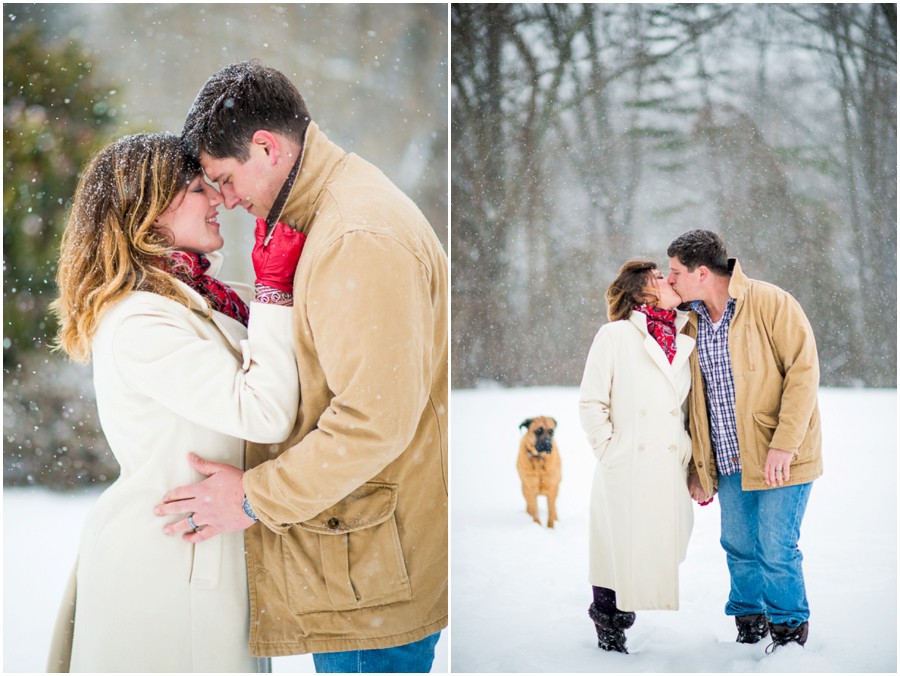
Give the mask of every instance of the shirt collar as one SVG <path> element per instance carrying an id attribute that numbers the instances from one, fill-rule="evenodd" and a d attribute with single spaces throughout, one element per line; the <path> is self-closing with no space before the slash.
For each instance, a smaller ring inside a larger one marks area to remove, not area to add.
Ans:
<path id="1" fill-rule="evenodd" d="M 699 316 L 705 319 L 709 324 L 713 323 L 704 302 L 698 300 L 691 303 L 691 308 Z M 727 301 L 726 308 L 720 321 L 729 322 L 732 316 L 733 316 L 736 303 L 736 299 L 732 297 Z"/>

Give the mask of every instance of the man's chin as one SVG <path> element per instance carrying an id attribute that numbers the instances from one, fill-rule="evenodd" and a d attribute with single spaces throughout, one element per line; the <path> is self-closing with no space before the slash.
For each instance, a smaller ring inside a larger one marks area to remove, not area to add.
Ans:
<path id="1" fill-rule="evenodd" d="M 258 218 L 264 218 L 266 215 L 266 213 L 261 213 L 261 209 L 256 205 L 252 203 L 244 204 L 243 203 L 239 205 L 246 210 L 248 213 Z"/>

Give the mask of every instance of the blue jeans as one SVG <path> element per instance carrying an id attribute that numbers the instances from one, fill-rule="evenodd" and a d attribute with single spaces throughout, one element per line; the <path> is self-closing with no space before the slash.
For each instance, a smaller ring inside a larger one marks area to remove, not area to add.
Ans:
<path id="1" fill-rule="evenodd" d="M 797 545 L 802 521 L 812 483 L 762 490 L 742 491 L 740 473 L 730 475 L 719 475 L 718 483 L 721 517 L 721 543 L 726 552 L 731 581 L 731 591 L 725 609 L 726 615 L 737 616 L 766 614 L 773 624 L 797 625 L 808 620 L 809 612 L 802 569 L 802 555 Z"/>
<path id="2" fill-rule="evenodd" d="M 430 672 L 440 631 L 419 641 L 391 648 L 323 653 L 313 653 L 313 659 L 317 673 L 426 673 Z"/>

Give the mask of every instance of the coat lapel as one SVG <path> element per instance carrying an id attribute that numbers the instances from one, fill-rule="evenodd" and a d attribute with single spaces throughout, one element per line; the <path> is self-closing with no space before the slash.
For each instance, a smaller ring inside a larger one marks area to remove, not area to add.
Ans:
<path id="1" fill-rule="evenodd" d="M 191 308 L 197 315 L 210 320 L 213 325 L 220 331 L 239 358 L 243 356 L 240 341 L 245 335 L 242 324 L 236 320 L 211 310 L 203 297 L 197 292 L 186 284 L 176 279 L 176 283 L 183 289 L 190 299 Z"/>
<path id="2" fill-rule="evenodd" d="M 676 319 L 676 354 L 670 367 L 673 373 L 677 373 L 685 362 L 688 360 L 695 346 L 696 339 L 682 332 L 690 317 L 688 312 L 678 311 Z"/>
<path id="3" fill-rule="evenodd" d="M 648 331 L 646 317 L 643 313 L 632 311 L 629 319 L 644 336 L 643 347 L 651 359 L 667 378 L 673 386 L 677 388 L 676 375 L 683 364 L 688 358 L 694 346 L 694 339 L 680 332 L 688 320 L 687 313 L 679 312 L 676 318 L 676 353 L 672 363 L 670 364 L 664 352 L 655 339 Z"/>

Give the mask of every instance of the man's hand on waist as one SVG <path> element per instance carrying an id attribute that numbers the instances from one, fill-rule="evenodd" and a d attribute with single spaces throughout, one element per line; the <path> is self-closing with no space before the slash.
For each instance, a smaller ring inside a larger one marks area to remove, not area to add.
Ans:
<path id="1" fill-rule="evenodd" d="M 183 533 L 183 539 L 193 543 L 198 543 L 222 533 L 244 530 L 255 523 L 245 512 L 242 506 L 245 496 L 242 483 L 243 471 L 227 464 L 209 462 L 190 452 L 188 459 L 194 469 L 207 476 L 202 482 L 172 489 L 163 498 L 163 503 L 153 508 L 156 515 L 189 514 L 185 518 L 166 525 L 163 531 L 168 535 Z"/>

